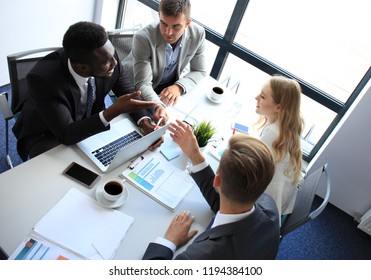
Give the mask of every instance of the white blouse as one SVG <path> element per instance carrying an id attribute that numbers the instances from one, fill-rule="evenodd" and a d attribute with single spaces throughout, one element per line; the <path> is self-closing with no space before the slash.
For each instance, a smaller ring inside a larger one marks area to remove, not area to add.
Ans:
<path id="1" fill-rule="evenodd" d="M 289 165 L 290 156 L 288 152 L 284 159 L 276 163 L 276 170 L 271 182 L 268 186 L 265 192 L 272 196 L 276 203 L 280 215 L 285 215 L 291 213 L 293 209 L 297 193 L 297 188 L 293 186 L 291 182 L 291 178 L 285 175 L 285 171 Z M 272 153 L 273 151 L 272 144 L 279 134 L 279 127 L 277 123 L 272 123 L 264 126 L 261 132 L 260 136 L 260 140 L 266 144 L 270 149 Z"/>

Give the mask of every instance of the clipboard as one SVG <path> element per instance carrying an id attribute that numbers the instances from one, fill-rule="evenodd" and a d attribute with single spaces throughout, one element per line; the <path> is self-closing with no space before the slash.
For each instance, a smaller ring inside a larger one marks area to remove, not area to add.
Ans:
<path id="1" fill-rule="evenodd" d="M 183 171 L 168 162 L 159 154 L 149 151 L 147 151 L 140 156 L 128 166 L 128 168 L 122 172 L 120 176 L 124 178 L 135 187 L 165 207 L 172 211 L 176 209 L 182 200 L 195 184 L 192 178 L 187 171 Z"/>

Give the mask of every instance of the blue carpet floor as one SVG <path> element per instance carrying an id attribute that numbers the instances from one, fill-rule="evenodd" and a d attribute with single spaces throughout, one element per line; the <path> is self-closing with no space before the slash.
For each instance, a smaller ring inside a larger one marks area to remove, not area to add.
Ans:
<path id="1" fill-rule="evenodd" d="M 282 260 L 371 260 L 371 237 L 357 228 L 357 226 L 352 217 L 330 204 L 329 204 L 322 214 L 317 218 L 285 236 L 281 243 L 277 259 Z M 5 157 L 5 121 L 1 116 L 0 123 L 0 158 L 0 173 L 4 172 L 9 169 Z M 10 153 L 14 166 L 21 164 L 22 162 L 16 151 L 16 140 L 10 128 L 9 130 L 10 142 Z M 7 85 L 0 88 L 0 93 L 4 91 L 10 93 L 10 87 Z M 321 199 L 317 197 L 315 203 L 320 203 Z M 12 119 L 9 124 L 11 128 L 14 122 Z M 106 103 L 110 103 L 109 98 Z"/>
<path id="2" fill-rule="evenodd" d="M 3 117 L 0 112 L 1 119 L 0 117 L 0 142 L 1 140 L 0 147 L 0 173 L 5 171 L 9 169 L 9 167 L 6 160 L 6 138 L 5 133 L 6 123 Z M 9 136 L 9 154 L 12 160 L 14 166 L 21 164 L 23 162 L 19 156 L 16 150 L 16 139 L 11 129 L 14 124 L 14 119 L 10 119 L 12 120 L 9 120 L 9 130 L 8 128 Z M 6 86 L 0 87 L 0 93 L 5 92 L 9 93 L 9 98 L 11 98 L 11 93 L 10 86 L 8 85 L 4 85 Z"/>

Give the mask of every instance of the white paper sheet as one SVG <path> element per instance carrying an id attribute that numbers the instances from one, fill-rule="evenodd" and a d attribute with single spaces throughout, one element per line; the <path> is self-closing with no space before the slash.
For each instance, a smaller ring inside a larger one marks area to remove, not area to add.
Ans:
<path id="1" fill-rule="evenodd" d="M 121 243 L 121 242 L 134 219 L 131 217 L 119 211 L 105 208 L 97 203 L 95 200 L 72 187 L 65 195 L 34 227 L 34 231 L 40 235 L 89 259 L 111 259 Z"/>

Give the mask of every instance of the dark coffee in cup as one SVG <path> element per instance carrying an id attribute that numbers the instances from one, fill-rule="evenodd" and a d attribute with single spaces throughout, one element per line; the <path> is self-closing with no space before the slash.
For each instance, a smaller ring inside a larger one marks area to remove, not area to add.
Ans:
<path id="1" fill-rule="evenodd" d="M 122 185 L 117 182 L 113 181 L 109 181 L 104 187 L 105 191 L 109 194 L 115 196 L 115 195 L 119 195 L 123 190 L 123 189 Z"/>
<path id="2" fill-rule="evenodd" d="M 222 99 L 224 91 L 223 88 L 219 87 L 213 87 L 211 93 L 211 99 L 216 102 L 220 101 Z"/>
<path id="3" fill-rule="evenodd" d="M 222 88 L 218 87 L 214 87 L 213 90 L 214 93 L 219 94 L 223 94 L 223 92 L 224 92 Z"/>

